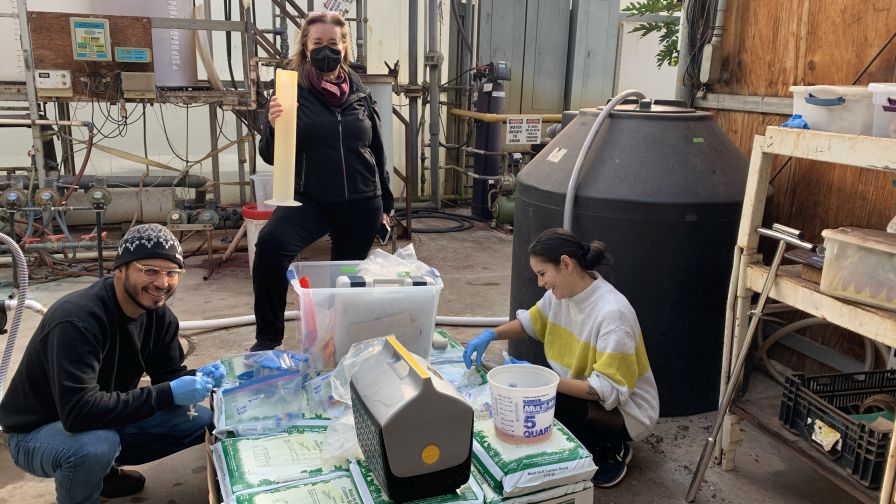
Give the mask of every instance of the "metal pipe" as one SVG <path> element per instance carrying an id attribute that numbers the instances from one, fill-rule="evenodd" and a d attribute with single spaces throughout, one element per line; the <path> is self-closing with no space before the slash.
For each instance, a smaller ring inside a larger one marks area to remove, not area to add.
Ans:
<path id="1" fill-rule="evenodd" d="M 478 112 L 448 107 L 448 113 L 450 114 L 481 121 L 484 122 L 506 122 L 508 115 L 504 114 L 495 114 Z M 558 123 L 562 122 L 562 114 L 530 114 L 534 116 L 541 116 L 542 122 L 549 123 L 547 122 Z"/>
<path id="2" fill-rule="evenodd" d="M 714 424 L 709 436 L 705 441 L 703 449 L 685 497 L 686 502 L 693 502 L 705 475 L 713 451 L 725 419 L 731 406 L 741 378 L 753 337 L 764 314 L 765 305 L 776 279 L 777 273 L 788 244 L 809 250 L 815 248 L 813 244 L 799 240 L 790 234 L 757 227 L 756 232 L 764 236 L 776 238 L 780 240 L 758 299 L 754 309 L 752 318 L 743 338 L 734 364 L 731 370 L 730 381 L 720 404 Z"/>
<path id="3" fill-rule="evenodd" d="M 246 141 L 241 141 L 237 144 L 238 164 L 239 200 L 241 206 L 247 204 L 246 193 L 246 151 Z M 243 124 L 239 117 L 237 117 L 236 126 L 237 138 L 243 138 Z"/>
<path id="4" fill-rule="evenodd" d="M 419 89 L 418 82 L 418 34 L 419 0 L 409 0 L 409 42 L 408 65 L 408 86 L 414 88 L 411 94 L 407 95 L 409 101 L 408 106 L 408 121 L 409 141 L 405 147 L 409 154 L 410 161 L 406 169 L 406 198 L 412 202 L 417 196 L 417 172 L 418 146 L 417 142 L 418 136 L 418 122 L 419 118 L 417 89 Z"/>
<path id="5" fill-rule="evenodd" d="M 140 187 L 141 181 L 144 188 L 160 186 L 161 187 L 172 187 L 175 181 L 179 181 L 176 187 L 183 187 L 196 189 L 201 188 L 207 185 L 208 181 L 207 177 L 196 175 L 187 175 L 186 177 L 176 176 L 111 176 L 103 177 L 110 189 L 121 187 L 135 188 Z M 95 176 L 91 175 L 84 175 L 77 184 L 77 189 L 88 189 L 94 185 Z M 75 177 L 71 176 L 65 176 L 59 178 L 59 185 L 68 186 L 75 186 Z"/>
<path id="6" fill-rule="evenodd" d="M 53 126 L 57 125 L 64 126 L 74 126 L 93 127 L 93 123 L 89 121 L 63 120 L 31 119 L 0 119 L 0 126 L 4 125 L 39 126 L 44 125 Z"/>
<path id="7" fill-rule="evenodd" d="M 65 250 L 78 250 L 82 249 L 89 250 L 96 250 L 97 244 L 93 241 L 84 241 L 80 242 L 63 242 L 55 243 L 51 242 L 43 243 L 25 244 L 20 247 L 26 253 L 40 250 L 54 252 L 62 252 Z M 8 246 L 0 245 L 0 251 L 8 251 L 11 249 Z M 108 250 L 113 250 L 116 246 L 107 244 L 104 244 Z"/>
<path id="8" fill-rule="evenodd" d="M 439 98 L 440 62 L 442 57 L 438 49 L 439 0 L 428 0 L 428 46 L 427 57 L 429 69 L 429 96 L 430 112 L 429 123 L 430 145 L 430 199 L 436 209 L 440 208 L 441 201 L 440 196 L 441 188 L 439 142 L 440 108 Z"/>
<path id="9" fill-rule="evenodd" d="M 16 0 L 16 4 L 18 15 L 22 56 L 25 69 L 26 92 L 28 101 L 30 119 L 33 126 L 39 118 L 38 103 L 34 72 L 34 65 L 30 30 L 27 16 L 28 12 L 26 0 Z M 34 162 L 38 176 L 39 187 L 43 187 L 46 175 L 45 168 L 45 161 L 40 128 L 32 128 Z"/>
<path id="10" fill-rule="evenodd" d="M 718 0 L 717 4 L 713 30 L 712 41 L 713 45 L 720 45 L 724 30 L 725 14 L 727 0 Z"/>
<path id="11" fill-rule="evenodd" d="M 361 64 L 366 66 L 367 57 L 366 46 L 367 12 L 367 2 L 363 0 L 356 0 L 357 26 L 357 33 L 355 38 L 357 50 L 356 60 Z"/>
<path id="12" fill-rule="evenodd" d="M 75 175 L 75 166 L 73 144 L 71 137 L 72 133 L 71 126 L 60 124 L 59 129 L 62 134 L 60 139 L 62 146 L 62 156 L 64 168 L 64 173 L 68 175 Z M 69 102 L 56 102 L 57 119 L 65 121 L 71 121 Z"/>
<path id="13" fill-rule="evenodd" d="M 102 233 L 102 211 L 100 210 L 95 211 L 96 217 L 96 242 L 97 250 L 102 250 L 103 240 Z M 97 254 L 98 262 L 98 274 L 99 278 L 103 278 L 104 274 L 104 254 Z"/>
<path id="14" fill-rule="evenodd" d="M 688 20 L 688 13 L 693 3 L 698 0 L 683 0 L 681 11 L 679 26 L 679 40 L 678 44 L 679 56 L 679 64 L 677 68 L 677 72 L 675 94 L 675 98 L 690 103 L 692 98 L 692 90 L 690 86 L 685 84 L 688 66 L 687 62 L 690 57 L 692 50 L 689 41 L 689 34 L 690 28 Z"/>

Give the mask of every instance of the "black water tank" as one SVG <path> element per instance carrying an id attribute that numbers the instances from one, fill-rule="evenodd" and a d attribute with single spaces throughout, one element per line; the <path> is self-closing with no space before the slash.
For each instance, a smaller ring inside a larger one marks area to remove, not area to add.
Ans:
<path id="1" fill-rule="evenodd" d="M 585 157 L 576 194 L 572 230 L 583 240 L 597 239 L 606 242 L 615 262 L 611 279 L 636 310 L 659 392 L 662 416 L 688 415 L 716 409 L 718 403 L 725 306 L 748 166 L 746 158 L 713 120 L 711 114 L 657 101 L 649 110 L 636 104 L 622 104 L 609 116 Z M 544 229 L 562 226 L 565 195 L 575 161 L 599 111 L 585 108 L 551 143 L 522 170 L 517 183 L 511 290 L 511 318 L 517 309 L 528 309 L 544 295 L 529 267 L 527 245 Z M 545 362 L 539 342 L 528 339 L 510 342 L 514 357 Z"/>

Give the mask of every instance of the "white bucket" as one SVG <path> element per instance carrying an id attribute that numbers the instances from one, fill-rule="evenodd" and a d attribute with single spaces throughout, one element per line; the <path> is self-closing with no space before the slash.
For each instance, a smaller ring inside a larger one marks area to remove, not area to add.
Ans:
<path id="1" fill-rule="evenodd" d="M 264 202 L 273 198 L 273 173 L 265 172 L 260 172 L 250 177 L 254 183 L 255 191 L 255 197 L 257 209 L 261 211 L 272 211 L 275 207 Z"/>
<path id="2" fill-rule="evenodd" d="M 545 441 L 551 436 L 556 400 L 556 392 L 560 377 L 552 370 L 541 366 L 529 364 L 513 364 L 496 367 L 487 374 L 491 393 L 493 412 L 493 419 L 497 436 L 504 441 L 516 444 L 533 444 Z"/>
<path id="3" fill-rule="evenodd" d="M 272 211 L 258 210 L 255 203 L 251 203 L 243 206 L 243 217 L 246 224 L 246 232 L 248 248 L 250 273 L 251 275 L 254 259 L 255 251 L 255 247 L 258 235 L 272 214 Z"/>

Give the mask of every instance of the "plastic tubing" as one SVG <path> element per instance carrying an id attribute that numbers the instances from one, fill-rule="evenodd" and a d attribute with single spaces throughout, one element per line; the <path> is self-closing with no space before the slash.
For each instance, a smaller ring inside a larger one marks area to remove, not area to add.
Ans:
<path id="1" fill-rule="evenodd" d="M 569 182 L 565 199 L 563 219 L 563 228 L 571 232 L 574 201 L 577 188 L 579 175 L 583 165 L 586 156 L 597 134 L 612 111 L 617 105 L 626 99 L 631 97 L 635 97 L 639 99 L 646 99 L 645 95 L 639 91 L 635 90 L 627 90 L 614 97 L 603 109 L 598 116 L 587 136 L 576 160 Z"/>
<path id="2" fill-rule="evenodd" d="M 15 258 L 15 266 L 14 273 L 18 287 L 18 294 L 16 302 L 16 307 L 4 350 L 0 362 L 0 398 L 1 400 L 4 392 L 3 387 L 5 383 L 12 355 L 23 314 L 27 304 L 28 269 L 25 257 L 15 240 L 4 234 L 0 233 L 0 241 L 7 245 Z"/>

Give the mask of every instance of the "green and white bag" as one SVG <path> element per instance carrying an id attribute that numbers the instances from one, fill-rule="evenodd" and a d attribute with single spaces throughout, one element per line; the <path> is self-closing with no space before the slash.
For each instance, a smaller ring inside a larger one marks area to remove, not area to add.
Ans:
<path id="1" fill-rule="evenodd" d="M 596 470 L 591 454 L 571 433 L 555 419 L 553 425 L 553 433 L 547 441 L 531 445 L 520 445 L 508 443 L 497 438 L 493 423 L 490 419 L 474 422 L 473 463 L 497 494 L 503 497 L 513 497 L 541 490 L 590 480 Z"/>
<path id="2" fill-rule="evenodd" d="M 318 426 L 299 428 L 290 428 L 287 433 L 264 437 L 224 439 L 213 445 L 212 452 L 219 481 L 225 502 L 232 502 L 235 496 L 250 490 L 280 486 L 284 484 L 335 473 L 348 474 L 349 460 L 330 461 L 321 448 L 326 434 L 326 428 Z"/>
<path id="3" fill-rule="evenodd" d="M 484 504 L 530 504 L 539 503 L 565 496 L 577 493 L 587 488 L 593 488 L 592 481 L 588 480 L 552 488 L 539 491 L 529 494 L 513 497 L 503 498 L 494 491 L 486 480 L 478 470 L 474 468 L 472 472 L 473 477 L 483 490 L 484 496 Z"/>
<path id="4" fill-rule="evenodd" d="M 363 504 L 391 504 L 394 502 L 389 499 L 376 481 L 374 476 L 366 462 L 362 461 L 352 461 L 350 471 L 362 500 Z M 458 489 L 456 493 L 411 501 L 409 504 L 482 504 L 484 495 L 479 483 L 471 476 L 469 482 Z"/>
<path id="5" fill-rule="evenodd" d="M 351 477 L 343 474 L 331 475 L 282 486 L 276 488 L 242 494 L 235 498 L 235 504 L 361 504 L 362 502 Z"/>

